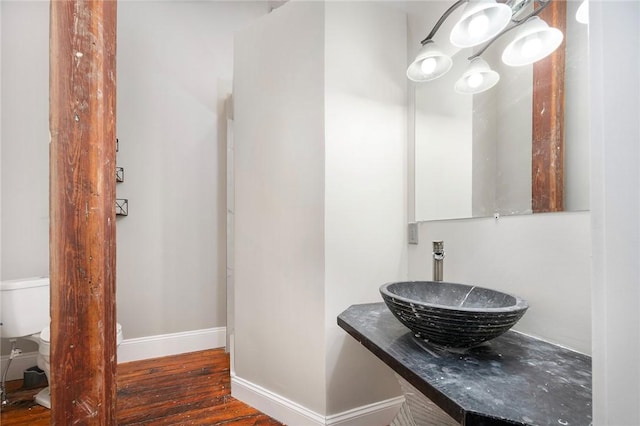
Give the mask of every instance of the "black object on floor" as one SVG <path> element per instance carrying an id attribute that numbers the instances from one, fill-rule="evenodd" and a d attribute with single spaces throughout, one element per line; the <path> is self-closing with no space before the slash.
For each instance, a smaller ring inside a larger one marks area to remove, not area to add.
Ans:
<path id="1" fill-rule="evenodd" d="M 48 382 L 44 371 L 37 366 L 33 366 L 25 370 L 23 374 L 23 389 L 31 389 L 45 387 L 48 385 Z"/>

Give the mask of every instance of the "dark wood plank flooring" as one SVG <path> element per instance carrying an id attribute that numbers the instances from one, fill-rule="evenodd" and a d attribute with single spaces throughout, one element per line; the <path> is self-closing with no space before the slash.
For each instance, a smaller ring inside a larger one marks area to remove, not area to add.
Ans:
<path id="1" fill-rule="evenodd" d="M 231 389 L 229 363 L 229 357 L 222 348 L 173 356 L 126 363 L 118 365 L 117 385 L 118 405 L 117 413 L 118 425 L 194 425 L 281 426 L 282 424 L 230 396 Z M 24 425 L 37 426 L 50 424 L 50 411 L 34 403 L 33 397 L 40 389 L 21 390 L 22 381 L 7 382 L 10 404 L 2 409 L 0 420 L 1 426 Z"/>

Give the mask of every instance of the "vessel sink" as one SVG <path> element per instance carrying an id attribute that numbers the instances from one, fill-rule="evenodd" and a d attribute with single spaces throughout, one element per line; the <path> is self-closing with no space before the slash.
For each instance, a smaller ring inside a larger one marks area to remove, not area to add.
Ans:
<path id="1" fill-rule="evenodd" d="M 407 327 L 419 338 L 436 345 L 451 348 L 469 348 L 499 336 L 511 328 L 524 314 L 528 307 L 528 302 L 518 297 L 483 287 L 447 282 L 423 281 L 388 282 L 380 287 L 380 292 L 384 301 L 389 309 L 398 320 Z"/>

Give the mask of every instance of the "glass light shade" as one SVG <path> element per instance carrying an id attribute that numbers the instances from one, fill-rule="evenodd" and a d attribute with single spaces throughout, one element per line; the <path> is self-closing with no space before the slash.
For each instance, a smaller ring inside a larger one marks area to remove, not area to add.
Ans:
<path id="1" fill-rule="evenodd" d="M 499 74 L 495 71 L 491 69 L 486 61 L 479 57 L 475 57 L 471 62 L 467 70 L 457 81 L 454 86 L 455 91 L 462 94 L 472 94 L 484 92 L 497 84 L 500 78 Z"/>
<path id="2" fill-rule="evenodd" d="M 430 40 L 424 44 L 418 53 L 415 59 L 407 69 L 407 77 L 411 80 L 417 82 L 423 82 L 433 80 L 443 75 L 448 72 L 452 65 L 452 59 L 439 50 L 433 41 Z"/>
<path id="3" fill-rule="evenodd" d="M 586 24 L 588 24 L 589 20 L 589 5 L 588 0 L 583 0 L 578 9 L 576 13 L 576 20 L 581 23 Z"/>
<path id="4" fill-rule="evenodd" d="M 563 40 L 563 35 L 560 30 L 548 26 L 545 21 L 536 16 L 528 20 L 518 28 L 515 37 L 504 50 L 502 55 L 502 59 L 505 64 L 512 66 L 519 66 L 531 64 L 547 56 L 557 49 Z"/>
<path id="5" fill-rule="evenodd" d="M 461 17 L 454 27 L 450 35 L 450 40 L 453 45 L 461 48 L 475 46 L 489 40 L 499 33 L 507 26 L 511 19 L 512 15 L 512 11 L 510 7 L 503 3 L 498 3 L 494 0 L 470 0 L 466 6 Z"/>

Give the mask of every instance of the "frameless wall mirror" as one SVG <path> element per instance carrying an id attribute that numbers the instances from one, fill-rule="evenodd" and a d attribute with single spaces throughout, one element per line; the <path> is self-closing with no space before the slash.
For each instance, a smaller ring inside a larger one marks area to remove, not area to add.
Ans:
<path id="1" fill-rule="evenodd" d="M 454 41 L 452 26 L 466 16 L 473 3 L 495 3 L 510 6 L 510 21 L 497 37 L 473 47 L 448 47 L 452 53 L 449 71 L 438 78 L 413 84 L 415 91 L 415 220 L 419 221 L 536 213 L 541 212 L 589 210 L 588 61 L 588 28 L 578 12 L 583 0 L 550 0 L 541 2 L 525 0 L 496 1 L 472 0 L 461 4 L 460 10 L 450 14 L 451 24 L 443 24 L 435 39 L 443 50 L 442 41 Z M 531 64 L 515 65 L 507 53 L 517 41 L 524 50 L 537 48 L 536 42 L 526 38 L 529 22 L 518 26 L 513 23 L 535 19 L 562 32 L 561 44 L 549 55 Z M 415 81 L 423 77 L 419 73 L 436 69 L 435 61 L 428 58 L 417 71 L 408 70 L 408 77 Z M 437 20 L 447 6 L 442 2 L 426 2 L 428 7 L 439 9 L 433 15 Z M 426 42 L 422 48 L 423 56 L 432 55 L 432 42 Z M 471 33 L 474 24 L 468 22 L 467 27 Z M 480 69 L 479 77 L 473 73 Z M 542 5 L 545 10 L 537 12 Z"/>

